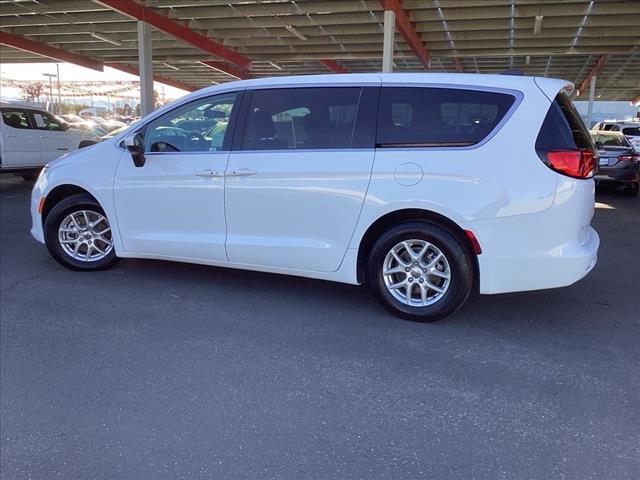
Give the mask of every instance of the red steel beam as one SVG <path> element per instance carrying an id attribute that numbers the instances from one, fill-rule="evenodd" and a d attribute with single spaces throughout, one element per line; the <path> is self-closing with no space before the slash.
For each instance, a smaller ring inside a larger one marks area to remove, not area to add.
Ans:
<path id="1" fill-rule="evenodd" d="M 463 73 L 464 72 L 464 68 L 459 58 L 455 57 L 453 59 L 453 63 L 457 72 L 459 73 Z"/>
<path id="2" fill-rule="evenodd" d="M 348 70 L 334 61 L 329 59 L 322 59 L 318 61 L 320 63 L 327 68 L 332 71 L 336 73 L 348 73 Z"/>
<path id="3" fill-rule="evenodd" d="M 101 72 L 103 71 L 103 63 L 88 57 L 72 53 L 62 49 L 38 42 L 22 36 L 0 31 L 0 44 L 4 44 L 20 50 L 44 56 L 60 62 L 70 63 Z"/>
<path id="4" fill-rule="evenodd" d="M 221 44 L 212 40 L 205 36 L 195 32 L 186 26 L 175 21 L 131 0 L 93 0 L 96 2 L 130 17 L 134 19 L 144 21 L 159 30 L 215 56 L 225 60 L 238 67 L 244 70 L 251 70 L 252 64 L 250 59 L 236 52 L 225 47 Z"/>
<path id="5" fill-rule="evenodd" d="M 406 10 L 403 8 L 401 0 L 380 0 L 381 5 L 385 11 L 394 11 L 396 18 L 396 26 L 407 43 L 426 68 L 431 68 L 431 56 L 410 18 Z"/>
<path id="6" fill-rule="evenodd" d="M 589 87 L 592 77 L 598 74 L 602 69 L 608 60 L 609 58 L 609 54 L 602 54 L 598 59 L 585 78 L 580 84 L 578 88 L 577 96 L 579 96 Z"/>
<path id="7" fill-rule="evenodd" d="M 189 84 L 174 80 L 163 77 L 159 75 L 153 75 L 154 81 L 170 86 L 191 92 L 196 91 L 197 88 Z M 104 66 L 119 70 L 126 73 L 133 74 L 131 75 L 139 76 L 139 71 L 137 68 L 127 65 L 122 64 L 115 62 L 108 62 L 104 64 Z"/>
<path id="8" fill-rule="evenodd" d="M 227 74 L 238 79 L 245 79 L 249 78 L 247 72 L 235 68 L 228 65 L 223 62 L 217 61 L 200 61 L 199 63 L 203 65 L 219 71 L 223 73 Z"/>

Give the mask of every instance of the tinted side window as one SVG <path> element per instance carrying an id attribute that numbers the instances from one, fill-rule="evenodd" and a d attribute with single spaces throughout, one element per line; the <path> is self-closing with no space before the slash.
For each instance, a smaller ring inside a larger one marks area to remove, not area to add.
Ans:
<path id="1" fill-rule="evenodd" d="M 206 152 L 224 150 L 228 149 L 225 139 L 232 112 L 236 103 L 237 93 L 227 93 L 201 99 L 188 104 L 169 112 L 155 120 L 146 128 L 145 137 L 145 152 Z"/>
<path id="2" fill-rule="evenodd" d="M 2 109 L 1 111 L 4 124 L 10 127 L 18 129 L 28 129 L 32 128 L 30 122 L 29 118 L 25 110 L 13 109 Z"/>
<path id="3" fill-rule="evenodd" d="M 246 123 L 240 149 L 245 150 L 312 149 L 347 148 L 352 146 L 359 100 L 362 89 L 350 87 L 340 88 L 326 87 L 316 88 L 270 89 L 253 91 L 251 100 L 248 107 Z"/>
<path id="4" fill-rule="evenodd" d="M 464 146 L 476 144 L 484 139 L 502 119 L 515 101 L 515 96 L 508 94 L 458 89 L 434 88 L 413 88 L 387 87 L 382 88 L 378 122 L 377 145 L 381 147 L 389 146 Z"/>

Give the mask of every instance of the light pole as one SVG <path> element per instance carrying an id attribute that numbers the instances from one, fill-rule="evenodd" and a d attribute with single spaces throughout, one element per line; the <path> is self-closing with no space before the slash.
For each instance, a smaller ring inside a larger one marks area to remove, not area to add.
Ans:
<path id="1" fill-rule="evenodd" d="M 52 104 L 53 102 L 52 83 L 52 79 L 53 77 L 57 77 L 57 75 L 48 73 L 45 73 L 42 75 L 49 78 L 49 100 Z M 53 110 L 52 113 L 54 113 Z"/>

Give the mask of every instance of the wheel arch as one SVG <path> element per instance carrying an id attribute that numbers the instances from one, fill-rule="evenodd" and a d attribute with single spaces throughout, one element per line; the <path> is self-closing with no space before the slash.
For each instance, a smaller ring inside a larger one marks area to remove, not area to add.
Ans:
<path id="1" fill-rule="evenodd" d="M 42 213 L 42 220 L 43 226 L 48 215 L 55 205 L 69 196 L 77 194 L 86 194 L 90 196 L 99 204 L 100 204 L 99 200 L 90 192 L 84 188 L 74 184 L 64 184 L 54 187 L 46 196 L 46 197 Z"/>
<path id="2" fill-rule="evenodd" d="M 374 221 L 367 229 L 361 239 L 358 247 L 357 264 L 357 270 L 356 274 L 358 283 L 364 283 L 366 280 L 366 264 L 369 253 L 377 238 L 388 229 L 397 224 L 409 221 L 422 220 L 439 226 L 445 229 L 455 237 L 463 247 L 467 249 L 473 261 L 474 275 L 474 288 L 477 289 L 479 282 L 479 270 L 478 259 L 470 240 L 463 229 L 456 222 L 445 216 L 436 212 L 424 209 L 407 208 L 386 213 Z"/>

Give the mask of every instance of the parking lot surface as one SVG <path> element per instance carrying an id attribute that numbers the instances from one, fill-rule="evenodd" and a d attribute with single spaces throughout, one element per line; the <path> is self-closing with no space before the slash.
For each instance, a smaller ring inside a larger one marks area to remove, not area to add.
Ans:
<path id="1" fill-rule="evenodd" d="M 96 478 L 151 479 L 201 478 L 354 479 L 635 479 L 640 478 L 640 201 L 611 192 L 600 195 L 594 223 L 602 242 L 598 266 L 585 280 L 565 289 L 473 298 L 459 313 L 437 324 L 419 324 L 398 320 L 379 308 L 366 288 L 284 276 L 156 261 L 122 260 L 115 269 L 97 273 L 79 273 L 62 269 L 30 235 L 29 194 L 32 185 L 14 177 L 0 178 L 0 314 L 1 477 L 8 479 Z"/>

